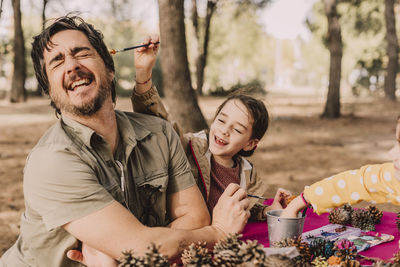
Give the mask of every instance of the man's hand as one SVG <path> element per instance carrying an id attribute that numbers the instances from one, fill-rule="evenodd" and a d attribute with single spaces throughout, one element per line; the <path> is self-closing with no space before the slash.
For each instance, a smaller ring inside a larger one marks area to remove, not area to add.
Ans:
<path id="1" fill-rule="evenodd" d="M 159 45 L 160 44 L 156 44 L 159 40 L 159 35 L 152 35 L 146 37 L 141 44 L 150 44 L 146 47 L 143 47 L 135 49 L 134 54 L 134 59 L 136 71 L 136 82 L 143 83 L 147 81 L 151 78 L 152 73 L 152 69 L 154 66 L 156 61 Z"/>
<path id="2" fill-rule="evenodd" d="M 298 212 L 306 207 L 305 203 L 304 202 L 301 197 L 302 196 L 298 196 L 293 200 L 292 200 L 286 208 L 282 212 L 280 217 L 285 218 L 296 218 L 298 214 Z"/>
<path id="3" fill-rule="evenodd" d="M 114 259 L 107 255 L 83 243 L 82 246 L 82 251 L 76 250 L 69 250 L 67 253 L 67 257 L 72 260 L 75 261 L 79 262 L 89 267 L 116 267 L 117 263 Z"/>
<path id="4" fill-rule="evenodd" d="M 240 233 L 246 225 L 247 221 L 250 216 L 250 212 L 248 210 L 249 205 L 249 201 L 247 198 L 247 193 L 238 185 L 233 183 L 228 185 L 224 192 L 219 199 L 213 211 L 213 216 L 211 225 L 218 229 L 221 233 L 221 238 L 231 233 Z"/>

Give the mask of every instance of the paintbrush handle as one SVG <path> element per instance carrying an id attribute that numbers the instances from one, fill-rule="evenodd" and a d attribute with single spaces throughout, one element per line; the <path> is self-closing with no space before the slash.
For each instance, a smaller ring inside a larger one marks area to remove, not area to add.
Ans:
<path id="1" fill-rule="evenodd" d="M 246 195 L 249 197 L 251 197 L 261 199 L 266 200 L 268 199 L 260 196 L 249 194 Z"/>
<path id="2" fill-rule="evenodd" d="M 143 47 L 146 47 L 154 43 L 147 43 L 149 44 L 145 44 L 129 47 L 118 50 L 113 49 L 111 50 L 110 51 L 111 54 L 114 54 L 118 52 L 121 52 L 130 50 Z M 153 44 L 155 44 L 155 45 L 160 43 L 159 41 Z"/>

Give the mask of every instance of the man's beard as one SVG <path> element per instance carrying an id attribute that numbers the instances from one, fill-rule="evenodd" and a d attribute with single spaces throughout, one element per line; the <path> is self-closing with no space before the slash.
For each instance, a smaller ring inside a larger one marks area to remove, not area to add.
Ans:
<path id="1" fill-rule="evenodd" d="M 57 109 L 63 112 L 66 112 L 74 115 L 81 116 L 90 116 L 94 114 L 99 111 L 102 106 L 104 102 L 109 96 L 111 92 L 111 87 L 113 86 L 112 82 L 108 77 L 104 77 L 103 81 L 100 86 L 97 94 L 93 100 L 87 103 L 83 103 L 83 104 L 78 106 L 72 104 L 69 100 L 65 101 L 61 100 L 57 94 L 51 96 L 53 102 Z"/>
<path id="2" fill-rule="evenodd" d="M 111 90 L 110 85 L 111 87 L 111 83 L 106 84 L 108 85 L 104 85 L 100 86 L 99 91 L 96 97 L 91 102 L 83 104 L 84 105 L 79 106 L 69 105 L 65 110 L 75 115 L 82 116 L 89 116 L 95 114 L 102 106 L 105 100 L 109 95 Z"/>

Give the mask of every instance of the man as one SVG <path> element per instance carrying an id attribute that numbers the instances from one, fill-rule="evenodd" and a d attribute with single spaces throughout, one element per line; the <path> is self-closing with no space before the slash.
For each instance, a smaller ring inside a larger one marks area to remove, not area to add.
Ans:
<path id="1" fill-rule="evenodd" d="M 214 210 L 212 224 L 203 200 L 193 178 L 178 137 L 168 123 L 155 117 L 115 110 L 114 68 L 113 61 L 102 39 L 102 34 L 78 17 L 65 16 L 58 19 L 34 39 L 32 55 L 36 76 L 41 86 L 50 96 L 52 105 L 61 116 L 58 122 L 45 133 L 28 157 L 24 173 L 24 192 L 26 209 L 21 218 L 21 233 L 15 244 L 1 257 L 0 266 L 80 266 L 80 263 L 69 260 L 66 256 L 67 251 L 73 252 L 81 243 L 116 259 L 122 256 L 122 251 L 132 249 L 139 255 L 144 253 L 151 242 L 161 245 L 161 252 L 171 258 L 177 256 L 191 242 L 206 241 L 211 245 L 227 234 L 241 231 L 249 216 L 247 194 L 236 185 L 229 186 Z M 153 66 L 156 58 L 158 37 L 147 39 L 148 48 L 142 49 L 135 57 L 137 86 L 151 86 L 150 70 L 140 66 Z M 87 259 L 81 259 L 84 264 L 91 265 Z"/>

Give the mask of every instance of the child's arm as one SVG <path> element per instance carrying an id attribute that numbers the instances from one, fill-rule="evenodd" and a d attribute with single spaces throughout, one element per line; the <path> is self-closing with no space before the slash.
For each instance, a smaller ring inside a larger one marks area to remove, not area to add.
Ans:
<path id="1" fill-rule="evenodd" d="M 393 163 L 384 163 L 386 164 L 368 165 L 363 167 L 358 170 L 353 170 L 344 172 L 317 182 L 310 186 L 305 188 L 304 193 L 305 200 L 310 203 L 316 213 L 320 214 L 326 212 L 330 212 L 333 208 L 341 206 L 347 203 L 351 204 L 355 204 L 361 201 L 369 201 L 373 203 L 382 203 L 389 202 L 400 206 L 400 182 L 395 176 L 395 171 Z M 299 197 L 288 205 L 282 216 L 289 217 L 293 215 L 306 206 L 303 200 Z"/>

